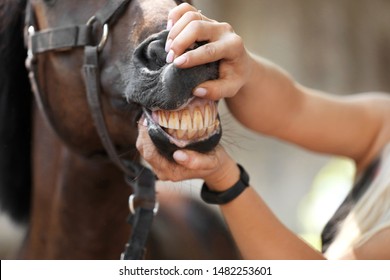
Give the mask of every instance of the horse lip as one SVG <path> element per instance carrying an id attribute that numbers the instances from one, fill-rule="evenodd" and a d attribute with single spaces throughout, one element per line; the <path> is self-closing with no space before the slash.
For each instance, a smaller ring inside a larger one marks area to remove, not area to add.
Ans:
<path id="1" fill-rule="evenodd" d="M 192 97 L 191 97 L 182 105 L 181 105 L 175 109 L 169 111 L 179 111 L 183 109 L 189 105 L 195 98 L 195 96 Z M 159 107 L 153 107 L 148 110 L 150 111 L 152 111 L 165 110 Z"/>

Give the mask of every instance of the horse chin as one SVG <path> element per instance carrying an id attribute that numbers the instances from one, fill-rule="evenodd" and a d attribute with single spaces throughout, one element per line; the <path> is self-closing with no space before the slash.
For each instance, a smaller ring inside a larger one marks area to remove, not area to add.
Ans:
<path id="1" fill-rule="evenodd" d="M 172 156 L 174 152 L 179 149 L 187 149 L 196 151 L 202 153 L 206 153 L 211 151 L 216 147 L 220 140 L 222 135 L 222 130 L 219 117 L 217 110 L 217 102 L 194 98 L 189 103 L 174 111 L 158 110 L 152 111 L 144 108 L 145 125 L 147 126 L 149 135 L 152 141 L 161 155 L 170 160 L 173 160 Z"/>

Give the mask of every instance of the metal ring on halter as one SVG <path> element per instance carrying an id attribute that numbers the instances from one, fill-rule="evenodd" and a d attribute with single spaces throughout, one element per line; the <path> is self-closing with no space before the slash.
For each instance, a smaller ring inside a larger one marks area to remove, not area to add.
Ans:
<path id="1" fill-rule="evenodd" d="M 98 51 L 100 52 L 104 47 L 107 41 L 108 37 L 109 30 L 108 25 L 107 23 L 103 25 L 103 32 L 100 41 L 97 46 Z M 87 21 L 86 25 L 89 26 L 90 26 L 96 21 L 96 17 L 94 16 L 93 16 Z"/>
<path id="2" fill-rule="evenodd" d="M 28 40 L 28 46 L 26 64 L 27 69 L 30 69 L 32 61 L 33 63 L 35 58 L 33 51 L 32 50 L 31 41 L 31 37 L 35 34 L 35 30 L 34 26 L 30 25 L 27 30 Z"/>
<path id="3" fill-rule="evenodd" d="M 135 212 L 135 208 L 134 204 L 135 194 L 133 194 L 129 196 L 129 200 L 128 201 L 130 211 L 134 216 Z M 159 208 L 159 202 L 156 201 L 153 209 L 153 213 L 155 216 L 158 212 Z"/>

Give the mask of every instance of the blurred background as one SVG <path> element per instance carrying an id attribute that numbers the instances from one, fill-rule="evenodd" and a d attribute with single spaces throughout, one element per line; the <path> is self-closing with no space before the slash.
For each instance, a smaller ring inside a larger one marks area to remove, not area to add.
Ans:
<path id="1" fill-rule="evenodd" d="M 237 33 L 243 38 L 247 48 L 251 51 L 269 59 L 284 68 L 300 83 L 334 94 L 343 95 L 366 91 L 390 91 L 390 1 L 385 0 L 214 0 L 192 0 L 203 14 L 216 20 L 229 22 Z M 308 240 L 316 247 L 319 243 L 319 232 L 340 203 L 350 187 L 354 174 L 354 164 L 349 160 L 326 155 L 315 154 L 296 146 L 256 134 L 243 128 L 229 115 L 222 101 L 220 105 L 224 130 L 223 145 L 249 172 L 252 183 L 268 204 L 285 225 Z M 10 256 L 23 236 L 23 231 L 10 224 L 8 230 L 0 229 L 0 258 Z M 192 181 L 181 184 L 190 184 L 190 188 L 176 188 L 182 191 L 186 189 L 194 197 L 199 198 L 199 181 Z M 5 225 L 9 221 L 0 215 L 0 224 Z"/>
<path id="2" fill-rule="evenodd" d="M 233 0 L 194 0 L 193 4 L 205 15 L 216 20 L 228 22 L 243 39 L 247 49 L 276 63 L 286 70 L 300 83 L 334 94 L 342 95 L 368 91 L 390 91 L 390 1 L 381 0 Z M 251 182 L 284 224 L 317 246 L 319 241 L 319 232 L 341 202 L 351 185 L 354 174 L 354 164 L 349 160 L 326 155 L 315 154 L 296 146 L 256 134 L 243 128 L 231 118 L 222 104 L 224 134 L 223 141 L 224 145 L 237 161 L 244 165 L 251 175 Z"/>

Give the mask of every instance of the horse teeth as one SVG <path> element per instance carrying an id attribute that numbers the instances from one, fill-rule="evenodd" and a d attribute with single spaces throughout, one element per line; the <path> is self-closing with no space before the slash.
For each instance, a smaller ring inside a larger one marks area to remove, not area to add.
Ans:
<path id="1" fill-rule="evenodd" d="M 168 127 L 172 129 L 180 129 L 180 125 L 179 116 L 178 112 L 171 112 L 169 118 L 168 123 Z"/>
<path id="2" fill-rule="evenodd" d="M 207 129 L 205 128 L 203 128 L 199 130 L 198 133 L 198 137 L 201 137 L 205 135 Z"/>
<path id="3" fill-rule="evenodd" d="M 209 135 L 214 131 L 215 127 L 215 125 L 212 125 L 208 127 L 207 130 L 207 134 Z"/>
<path id="4" fill-rule="evenodd" d="M 173 136 L 173 134 L 174 134 L 176 130 L 174 129 L 170 129 L 169 127 L 168 131 L 168 135 L 169 134 Z"/>
<path id="5" fill-rule="evenodd" d="M 158 122 L 160 126 L 167 128 L 166 131 L 173 137 L 180 139 L 193 139 L 197 137 L 202 137 L 206 135 L 210 135 L 219 127 L 219 122 L 216 118 L 217 113 L 216 111 L 216 107 L 211 104 L 206 104 L 203 108 L 197 107 L 192 110 L 186 109 L 179 111 L 169 112 L 161 110 L 157 112 Z"/>
<path id="6" fill-rule="evenodd" d="M 203 119 L 201 110 L 198 108 L 197 107 L 194 111 L 193 122 L 193 128 L 198 130 L 203 128 Z"/>
<path id="7" fill-rule="evenodd" d="M 197 131 L 196 129 L 189 129 L 188 132 L 188 139 L 191 139 L 196 135 Z"/>
<path id="8" fill-rule="evenodd" d="M 213 130 L 216 130 L 217 129 L 219 125 L 219 121 L 217 119 L 214 124 L 209 126 L 207 129 L 207 134 L 209 135 L 215 131 Z"/>
<path id="9" fill-rule="evenodd" d="M 187 131 L 185 130 L 180 129 L 178 130 L 177 131 L 177 138 L 179 139 L 183 139 L 186 134 Z"/>
<path id="10" fill-rule="evenodd" d="M 192 127 L 192 122 L 191 115 L 189 111 L 190 110 L 184 110 L 182 113 L 181 117 L 180 128 L 183 130 L 191 129 Z"/>
<path id="11" fill-rule="evenodd" d="M 205 106 L 204 117 L 204 127 L 209 127 L 212 123 L 212 114 L 210 106 L 208 104 Z"/>
<path id="12" fill-rule="evenodd" d="M 163 127 L 168 127 L 168 122 L 164 111 L 159 111 L 158 113 L 159 121 L 159 125 Z"/>

